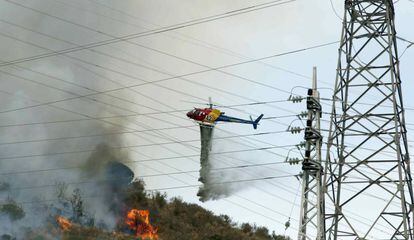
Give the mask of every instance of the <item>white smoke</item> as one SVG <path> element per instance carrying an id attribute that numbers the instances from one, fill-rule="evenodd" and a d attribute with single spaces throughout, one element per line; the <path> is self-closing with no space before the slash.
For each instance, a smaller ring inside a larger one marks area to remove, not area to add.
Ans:
<path id="1" fill-rule="evenodd" d="M 25 79 L 2 73 L 1 89 L 2 103 L 0 122 L 0 135 L 9 137 L 0 137 L 0 237 L 12 236 L 18 239 L 25 239 L 25 234 L 39 228 L 46 229 L 55 223 L 54 219 L 55 215 L 63 215 L 84 225 L 98 225 L 112 230 L 115 226 L 122 203 L 122 188 L 132 180 L 133 172 L 121 162 L 128 161 L 128 150 L 116 149 L 125 145 L 120 135 L 106 133 L 123 131 L 130 124 L 125 121 L 114 121 L 84 120 L 20 126 L 6 126 L 8 125 L 77 119 L 98 118 L 110 115 L 118 115 L 122 112 L 99 102 L 100 96 L 94 96 L 98 101 L 83 98 L 15 111 L 11 110 L 72 97 L 92 93 L 93 89 L 100 90 L 114 86 L 112 82 L 94 81 L 98 77 L 79 68 L 74 62 L 64 57 L 56 57 L 21 64 L 16 67 L 2 67 L 3 71 L 26 78 Z M 72 39 L 72 25 L 51 24 L 51 18 L 34 13 L 28 20 L 16 20 L 16 24 L 21 24 L 27 28 L 57 36 L 63 39 Z M 39 51 L 28 51 L 29 48 L 0 48 L 3 59 L 14 59 L 39 54 Z M 41 45 L 55 49 L 68 48 L 68 44 L 42 37 Z M 82 136 L 89 134 L 105 134 L 94 137 L 13 143 L 31 140 Z M 99 21 L 99 17 L 80 12 L 77 17 L 85 22 L 94 20 Z M 37 35 L 29 31 L 20 31 L 18 38 L 24 40 L 33 39 Z M 46 1 L 38 1 L 32 6 L 37 9 L 50 10 L 51 6 Z M 104 65 L 109 59 L 98 55 L 93 55 L 93 63 Z M 14 33 L 15 28 L 4 24 L 4 33 L 17 37 Z M 19 15 L 18 8 L 7 9 L 7 14 Z M 50 78 L 33 72 L 29 69 L 62 79 Z M 77 206 L 83 213 L 77 215 L 73 209 Z M 73 200 L 80 196 L 82 200 L 76 204 Z M 88 36 L 84 36 L 84 41 L 90 41 Z"/>

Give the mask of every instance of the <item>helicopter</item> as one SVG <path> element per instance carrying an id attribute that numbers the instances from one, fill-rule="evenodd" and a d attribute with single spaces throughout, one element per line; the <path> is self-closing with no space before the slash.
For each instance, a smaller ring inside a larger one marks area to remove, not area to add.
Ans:
<path id="1" fill-rule="evenodd" d="M 200 124 L 208 127 L 212 127 L 218 122 L 228 122 L 248 124 L 252 124 L 254 129 L 257 129 L 259 122 L 262 118 L 264 115 L 262 114 L 255 120 L 254 121 L 250 115 L 250 120 L 247 120 L 234 117 L 228 116 L 223 112 L 218 109 L 214 108 L 210 97 L 209 99 L 209 107 L 207 108 L 195 108 L 187 113 L 186 115 Z"/>

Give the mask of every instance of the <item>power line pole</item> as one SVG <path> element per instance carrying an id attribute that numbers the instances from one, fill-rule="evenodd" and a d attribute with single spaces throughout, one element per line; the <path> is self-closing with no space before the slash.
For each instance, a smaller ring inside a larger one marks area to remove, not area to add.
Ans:
<path id="1" fill-rule="evenodd" d="M 331 122 L 327 148 L 327 164 L 325 168 L 324 184 L 326 205 L 326 239 L 406 239 L 413 240 L 413 193 L 404 114 L 394 18 L 393 0 L 345 0 L 345 9 L 337 70 L 337 75 L 333 97 Z"/>
<path id="2" fill-rule="evenodd" d="M 321 164 L 321 153 L 322 137 L 320 131 L 320 120 L 322 109 L 319 99 L 319 93 L 317 90 L 317 71 L 315 66 L 313 72 L 312 89 L 309 89 L 306 103 L 307 107 L 308 113 L 305 131 L 305 156 L 302 163 L 302 168 L 303 172 L 302 177 L 302 186 L 301 207 L 299 227 L 298 240 L 314 239 L 323 240 L 325 232 L 324 223 L 324 210 L 322 186 L 322 181 L 321 176 L 323 171 Z"/>

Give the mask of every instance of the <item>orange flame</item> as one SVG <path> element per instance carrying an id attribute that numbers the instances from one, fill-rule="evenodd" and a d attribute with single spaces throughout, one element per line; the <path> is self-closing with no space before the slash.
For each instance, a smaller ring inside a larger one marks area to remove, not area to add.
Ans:
<path id="1" fill-rule="evenodd" d="M 67 219 L 61 216 L 57 216 L 56 219 L 56 221 L 60 227 L 63 231 L 68 231 L 72 227 L 72 223 Z"/>
<path id="2" fill-rule="evenodd" d="M 157 240 L 158 239 L 158 235 L 157 233 L 158 229 L 152 226 L 149 221 L 149 211 L 147 210 L 143 210 L 133 209 L 128 212 L 125 220 L 125 224 L 128 225 L 131 230 L 135 231 L 137 237 L 141 237 L 143 239 Z"/>

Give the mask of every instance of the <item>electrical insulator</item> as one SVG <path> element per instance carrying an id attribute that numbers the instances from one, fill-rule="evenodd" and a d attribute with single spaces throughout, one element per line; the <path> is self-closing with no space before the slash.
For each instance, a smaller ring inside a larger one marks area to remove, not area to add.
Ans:
<path id="1" fill-rule="evenodd" d="M 307 117 L 308 113 L 307 111 L 302 111 L 301 113 L 297 115 L 299 119 L 303 119 Z"/>
<path id="2" fill-rule="evenodd" d="M 301 102 L 304 98 L 300 96 L 293 96 L 291 95 L 288 100 L 292 101 L 293 103 L 297 103 Z"/>
<path id="3" fill-rule="evenodd" d="M 302 130 L 302 128 L 300 127 L 293 127 L 289 129 L 292 134 L 297 134 L 301 132 Z"/>
<path id="4" fill-rule="evenodd" d="M 306 145 L 306 141 L 301 141 L 300 143 L 295 146 L 299 149 L 300 148 L 304 148 Z"/>
<path id="5" fill-rule="evenodd" d="M 290 216 L 288 220 L 285 224 L 285 230 L 287 230 L 290 226 Z"/>
<path id="6" fill-rule="evenodd" d="M 295 157 L 296 158 L 290 158 L 286 161 L 291 165 L 296 165 L 300 163 L 302 161 L 300 159 Z"/>

